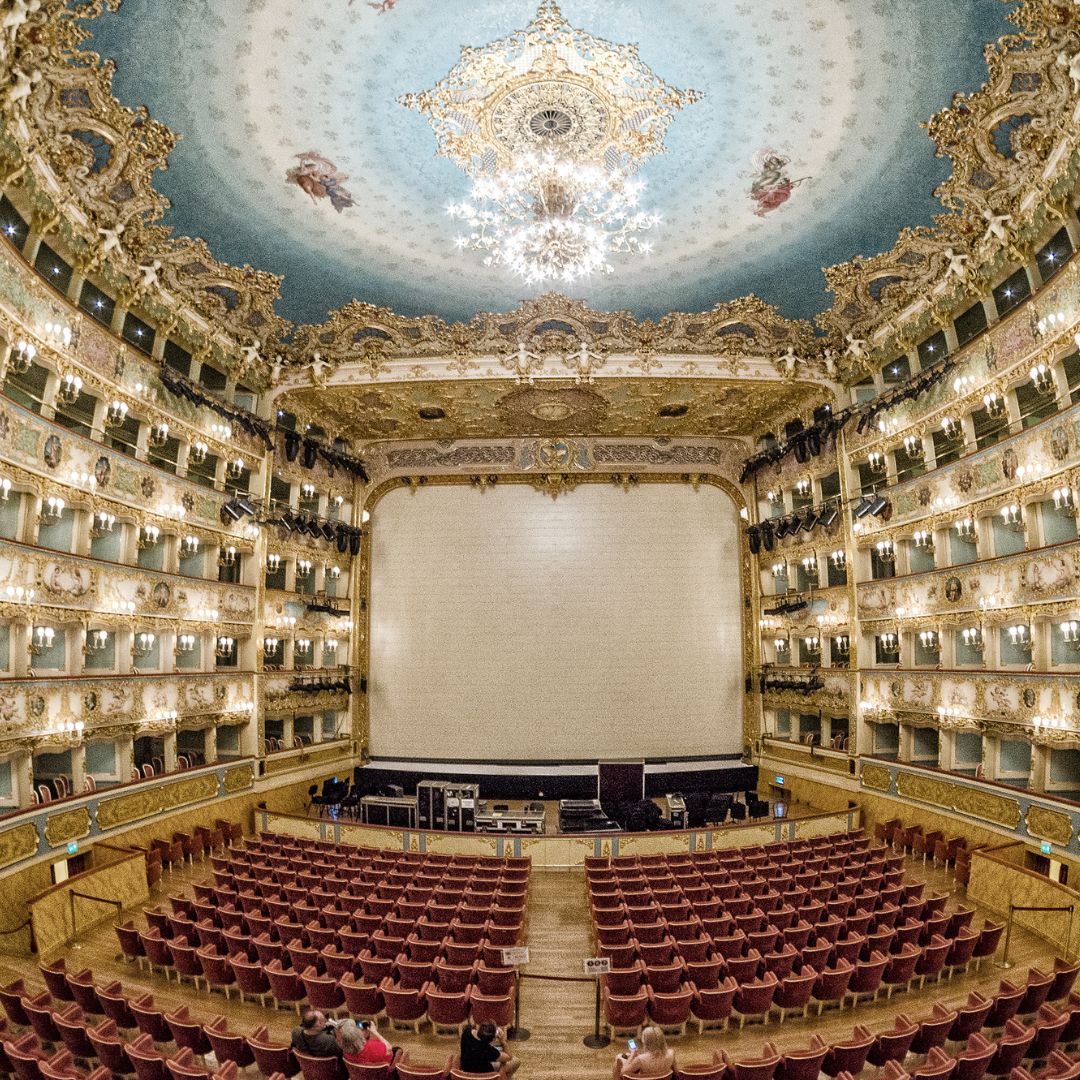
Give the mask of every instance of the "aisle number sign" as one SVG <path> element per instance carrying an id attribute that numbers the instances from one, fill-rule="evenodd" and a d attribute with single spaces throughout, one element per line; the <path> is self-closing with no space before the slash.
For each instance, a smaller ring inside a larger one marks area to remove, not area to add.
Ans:
<path id="1" fill-rule="evenodd" d="M 585 976 L 596 977 L 611 973 L 611 957 L 600 957 L 598 958 L 588 958 L 583 961 Z"/>
<path id="2" fill-rule="evenodd" d="M 501 960 L 503 965 L 507 967 L 513 967 L 525 965 L 529 964 L 529 950 L 527 946 L 504 948 L 501 951 Z"/>

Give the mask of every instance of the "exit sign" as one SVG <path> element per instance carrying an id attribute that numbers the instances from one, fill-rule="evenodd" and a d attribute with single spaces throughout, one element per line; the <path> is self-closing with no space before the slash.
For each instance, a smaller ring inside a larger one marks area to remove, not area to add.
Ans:
<path id="1" fill-rule="evenodd" d="M 67 844 L 67 854 L 72 855 L 76 854 L 78 850 L 78 845 L 77 841 L 72 841 Z"/>
<path id="2" fill-rule="evenodd" d="M 1044 841 L 1040 843 L 1040 850 L 1042 854 L 1048 855 L 1052 853 L 1052 846 L 1050 842 Z"/>

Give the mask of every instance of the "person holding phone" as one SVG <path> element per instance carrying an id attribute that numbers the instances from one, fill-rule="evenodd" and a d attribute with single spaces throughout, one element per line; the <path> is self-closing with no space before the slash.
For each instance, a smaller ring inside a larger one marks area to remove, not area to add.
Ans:
<path id="1" fill-rule="evenodd" d="M 371 1021 L 360 1021 L 339 1031 L 344 1060 L 352 1063 L 369 1064 L 389 1064 L 393 1059 L 394 1054 L 392 1046 L 377 1030 Z"/>
<path id="2" fill-rule="evenodd" d="M 628 1050 L 616 1058 L 613 1071 L 614 1080 L 625 1077 L 656 1078 L 665 1077 L 672 1073 L 675 1067 L 675 1052 L 667 1046 L 665 1035 L 659 1027 L 648 1026 L 641 1032 L 641 1047 L 633 1040 L 629 1040 Z"/>
<path id="3" fill-rule="evenodd" d="M 466 1025 L 462 1032 L 460 1047 L 460 1072 L 482 1074 L 500 1070 L 507 1078 L 511 1076 L 519 1069 L 520 1061 L 507 1053 L 495 1039 L 503 1037 L 502 1032 L 489 1022 L 484 1022 L 476 1026 Z"/>

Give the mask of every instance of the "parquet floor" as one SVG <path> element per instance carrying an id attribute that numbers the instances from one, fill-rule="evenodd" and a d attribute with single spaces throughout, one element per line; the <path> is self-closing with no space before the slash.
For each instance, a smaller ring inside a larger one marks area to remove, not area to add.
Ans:
<path id="1" fill-rule="evenodd" d="M 1010 956 L 1016 966 L 1010 974 L 985 961 L 981 971 L 952 981 L 838 1012 L 834 1007 L 819 1018 L 749 1025 L 744 1031 L 694 1033 L 673 1041 L 679 1059 L 688 1063 L 709 1060 L 716 1047 L 751 1058 L 767 1039 L 782 1049 L 804 1045 L 813 1032 L 827 1040 L 844 1038 L 858 1021 L 875 1030 L 887 1029 L 901 1011 L 917 1019 L 928 1012 L 935 1001 L 963 1002 L 972 988 L 994 993 L 1003 974 L 1024 980 L 1028 965 L 1052 962 L 1049 946 L 1019 929 L 1013 935 Z M 594 1019 L 594 985 L 590 982 L 555 982 L 529 978 L 523 982 L 521 1024 L 531 1032 L 529 1040 L 512 1044 L 511 1051 L 522 1058 L 520 1080 L 604 1080 L 611 1075 L 612 1059 L 625 1045 L 621 1040 L 602 1050 L 587 1050 L 581 1039 L 592 1030 Z M 119 978 L 128 994 L 149 991 L 165 1009 L 188 1003 L 194 1015 L 205 1020 L 219 1013 L 228 1016 L 232 1029 L 245 1033 L 261 1023 L 286 1041 L 296 1013 L 240 1003 L 235 994 L 228 1002 L 221 993 L 206 994 L 148 974 L 121 960 L 113 927 L 107 922 L 65 954 L 69 970 L 91 969 L 99 982 Z M 528 975 L 583 977 L 582 959 L 593 954 L 583 872 L 533 872 L 530 891 L 528 941 L 532 955 Z M 454 1038 L 394 1032 L 390 1041 L 411 1048 L 420 1060 L 442 1061 L 457 1049 Z M 154 900 L 167 904 L 168 893 L 190 890 L 190 882 L 210 876 L 208 863 L 166 877 Z M 0 972 L 4 982 L 21 975 L 35 988 L 42 984 L 35 958 L 24 961 L 4 957 Z M 909 860 L 909 877 L 926 878 L 928 890 L 954 890 L 955 884 L 950 874 Z M 981 913 L 975 914 L 975 926 L 981 925 Z M 949 904 L 964 898 L 960 891 Z"/>

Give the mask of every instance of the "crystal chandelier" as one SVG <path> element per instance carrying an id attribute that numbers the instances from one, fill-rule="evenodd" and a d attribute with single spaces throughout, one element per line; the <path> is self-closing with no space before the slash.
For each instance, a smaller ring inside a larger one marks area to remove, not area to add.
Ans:
<path id="1" fill-rule="evenodd" d="M 481 251 L 485 266 L 505 266 L 530 284 L 573 281 L 598 273 L 612 273 L 610 254 L 649 254 L 652 245 L 639 237 L 659 223 L 659 217 L 636 209 L 644 185 L 621 170 L 577 163 L 550 153 L 523 156 L 509 169 L 476 178 L 470 200 L 447 207 L 450 215 L 469 229 L 455 240 L 459 249 Z"/>
<path id="2" fill-rule="evenodd" d="M 570 283 L 591 275 L 612 273 L 612 256 L 648 254 L 652 247 L 641 235 L 657 226 L 660 218 L 637 207 L 645 185 L 634 177 L 649 158 L 664 151 L 664 133 L 681 109 L 701 99 L 697 90 L 679 90 L 663 81 L 641 61 L 636 46 L 615 44 L 573 27 L 564 19 L 555 0 L 543 0 L 528 27 L 482 47 L 463 48 L 460 62 L 430 90 L 402 96 L 400 103 L 427 116 L 437 138 L 439 154 L 454 162 L 474 182 L 470 198 L 447 209 L 466 229 L 457 239 L 458 249 L 481 252 L 484 265 L 505 267 L 531 284 Z"/>

